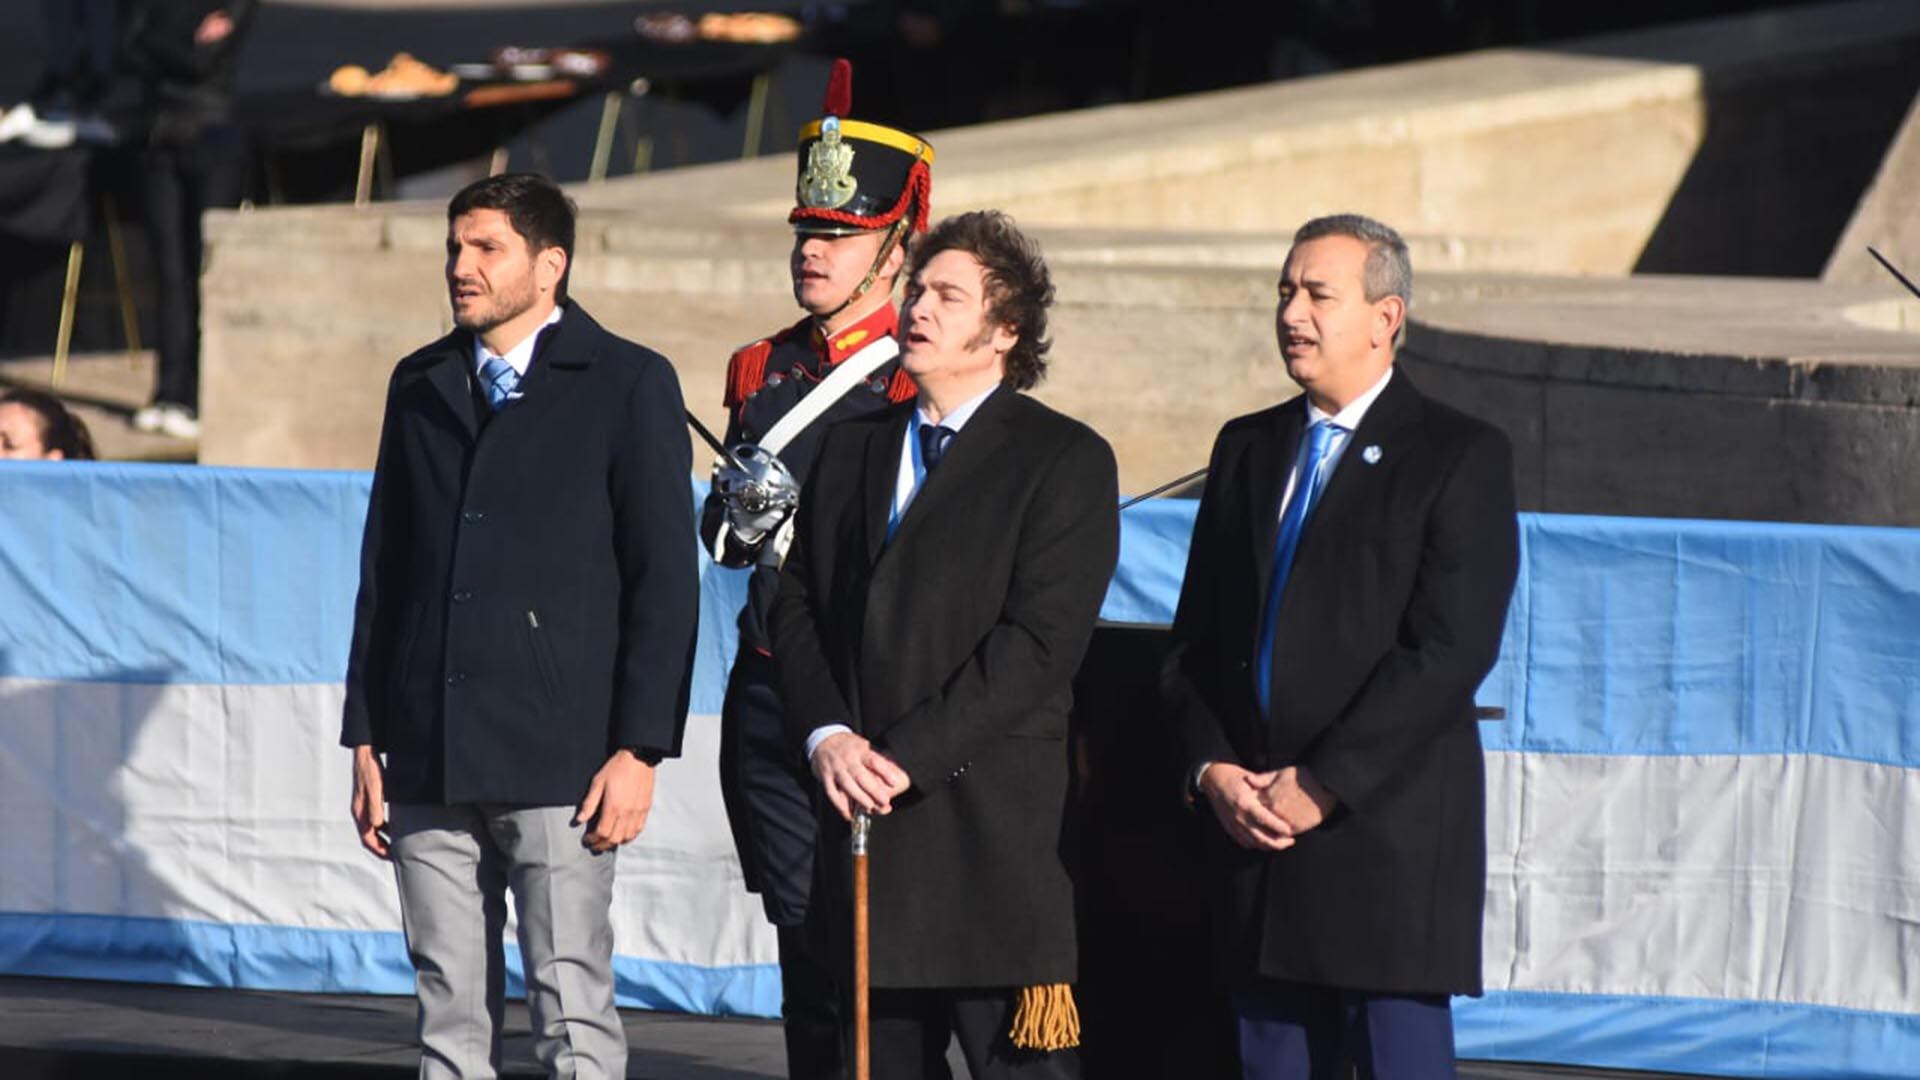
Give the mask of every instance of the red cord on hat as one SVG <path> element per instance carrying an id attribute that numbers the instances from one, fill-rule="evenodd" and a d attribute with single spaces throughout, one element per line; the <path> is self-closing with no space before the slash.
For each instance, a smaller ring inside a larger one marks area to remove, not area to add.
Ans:
<path id="1" fill-rule="evenodd" d="M 912 233 L 926 232 L 930 213 L 931 179 L 930 169 L 924 159 L 919 159 L 911 166 L 907 180 L 894 206 L 881 214 L 864 216 L 845 211 L 820 208 L 798 207 L 789 214 L 789 224 L 796 224 L 802 221 L 824 221 L 847 225 L 864 230 L 884 228 L 903 217 L 911 201 L 915 214 L 908 228 Z"/>

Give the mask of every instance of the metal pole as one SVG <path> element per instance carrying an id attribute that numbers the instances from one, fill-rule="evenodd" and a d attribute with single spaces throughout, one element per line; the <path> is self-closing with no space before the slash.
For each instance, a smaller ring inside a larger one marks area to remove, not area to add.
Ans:
<path id="1" fill-rule="evenodd" d="M 864 813 L 856 813 L 852 825 L 852 840 L 854 909 L 853 913 L 854 977 L 853 991 L 855 1028 L 854 1051 L 855 1080 L 871 1080 L 869 992 L 870 988 L 868 843 L 871 819 Z"/>
<path id="2" fill-rule="evenodd" d="M 80 241 L 73 241 L 70 246 L 54 355 L 51 383 L 56 389 L 64 382 L 76 312 L 81 269 L 84 256 L 84 244 Z"/>
<path id="3" fill-rule="evenodd" d="M 1146 492 L 1126 500 L 1120 504 L 1119 510 L 1123 511 L 1136 504 L 1158 496 L 1174 488 L 1204 477 L 1208 470 L 1204 467 L 1160 485 Z"/>
<path id="4" fill-rule="evenodd" d="M 751 158 L 759 153 L 771 80 L 771 72 L 762 72 L 754 77 L 751 87 L 743 141 L 742 158 Z"/>
<path id="5" fill-rule="evenodd" d="M 614 136 L 622 108 L 622 95 L 618 90 L 604 94 L 600 123 L 597 132 L 587 178 L 590 183 L 597 183 L 605 180 L 610 162 Z"/>
<path id="6" fill-rule="evenodd" d="M 1916 296 L 1920 298 L 1920 287 L 1910 280 L 1884 256 L 1870 245 L 1867 249 L 1870 255 L 1876 260 L 1905 287 Z"/>
<path id="7" fill-rule="evenodd" d="M 125 341 L 131 363 L 134 354 L 141 350 L 137 314 L 132 293 L 122 231 L 115 201 L 111 195 L 103 195 L 103 207 L 110 254 L 116 285 Z"/>
<path id="8" fill-rule="evenodd" d="M 363 127 L 358 168 L 356 179 L 354 203 L 355 207 L 365 207 L 371 199 L 375 161 L 379 144 L 380 125 L 376 122 L 367 124 Z"/>

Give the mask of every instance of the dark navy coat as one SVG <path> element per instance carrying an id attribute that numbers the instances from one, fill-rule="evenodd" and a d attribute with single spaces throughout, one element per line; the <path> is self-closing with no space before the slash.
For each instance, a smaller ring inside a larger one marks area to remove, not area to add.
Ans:
<path id="1" fill-rule="evenodd" d="M 678 379 L 664 356 L 608 333 L 571 301 L 559 323 L 543 332 L 518 400 L 494 415 L 472 388 L 472 335 L 457 331 L 401 361 L 392 376 L 363 544 L 362 575 L 348 669 L 342 744 L 371 744 L 387 755 L 387 797 L 392 801 L 561 805 L 576 802 L 608 755 L 624 745 L 670 757 L 679 751 L 688 701 L 698 600 L 698 563 L 689 480 L 691 464 Z"/>

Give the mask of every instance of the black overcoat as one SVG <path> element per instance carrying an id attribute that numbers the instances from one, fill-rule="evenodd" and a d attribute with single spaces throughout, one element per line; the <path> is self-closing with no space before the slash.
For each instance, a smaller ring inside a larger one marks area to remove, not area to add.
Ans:
<path id="1" fill-rule="evenodd" d="M 1117 479 L 1111 448 L 1089 428 L 1015 392 L 1000 388 L 979 407 L 926 480 L 889 543 L 886 532 L 911 402 L 831 428 L 809 479 L 772 619 L 775 658 L 795 740 L 822 725 L 845 722 L 905 768 L 914 786 L 873 827 L 871 860 L 872 984 L 883 987 L 995 987 L 1071 982 L 1077 962 L 1070 874 L 1068 715 L 1073 677 L 1086 648 L 1118 554 Z M 816 886 L 834 930 L 846 926 L 850 875 L 846 825 L 827 810 Z"/>
<path id="2" fill-rule="evenodd" d="M 1184 751 L 1183 771 L 1207 761 L 1230 761 L 1258 771 L 1303 765 L 1336 795 L 1340 804 L 1326 822 L 1283 853 L 1254 853 L 1233 845 L 1205 805 L 1212 862 L 1219 874 L 1215 920 L 1221 967 L 1232 977 L 1251 975 L 1380 992 L 1478 994 L 1485 868 L 1484 773 L 1473 695 L 1496 657 L 1517 567 L 1518 540 L 1509 443 L 1494 427 L 1424 397 L 1398 370 L 1355 430 L 1302 534 L 1279 613 L 1273 649 L 1272 715 L 1259 714 L 1251 665 L 1284 489 L 1307 417 L 1304 397 L 1230 422 L 1218 436 L 1195 527 L 1163 685 L 1163 704 Z"/>
<path id="3" fill-rule="evenodd" d="M 517 401 L 492 415 L 471 387 L 472 337 L 459 330 L 399 362 L 392 376 L 363 542 L 361 580 L 348 668 L 342 744 L 371 744 L 386 754 L 388 800 L 561 805 L 576 802 L 613 749 L 628 746 L 677 755 L 685 723 L 698 603 L 698 553 L 690 479 L 691 461 L 678 379 L 665 357 L 607 332 L 570 301 L 559 323 L 543 332 Z"/>

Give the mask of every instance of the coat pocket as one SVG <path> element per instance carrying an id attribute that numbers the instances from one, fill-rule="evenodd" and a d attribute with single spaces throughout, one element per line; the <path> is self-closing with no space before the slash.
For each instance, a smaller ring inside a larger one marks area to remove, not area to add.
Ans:
<path id="1" fill-rule="evenodd" d="M 425 619 L 425 606 L 417 601 L 407 604 L 396 649 L 389 658 L 387 679 L 385 685 L 385 699 L 390 716 L 402 715 L 410 680 L 417 666 L 414 654 L 418 646 L 420 633 Z"/>
<path id="2" fill-rule="evenodd" d="M 549 632 L 535 610 L 526 611 L 526 619 L 528 648 L 545 697 L 549 704 L 558 704 L 562 697 L 562 688 L 557 666 L 552 654 Z"/>

